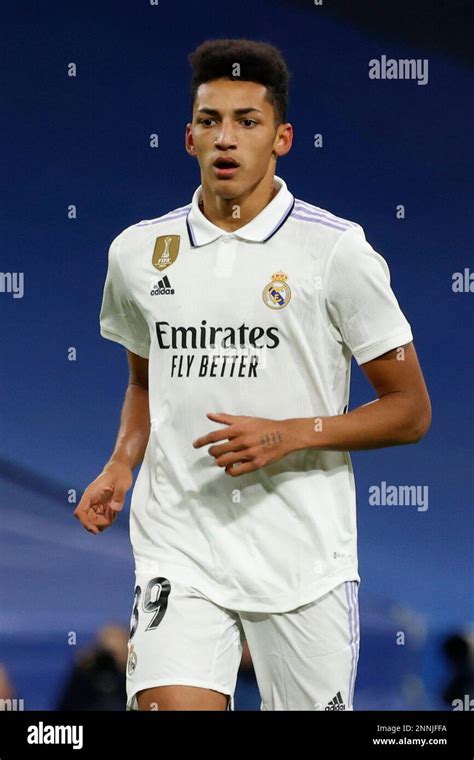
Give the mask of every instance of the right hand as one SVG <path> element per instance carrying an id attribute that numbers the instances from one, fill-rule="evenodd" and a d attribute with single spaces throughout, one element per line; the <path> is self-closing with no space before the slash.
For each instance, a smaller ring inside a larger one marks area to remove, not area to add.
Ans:
<path id="1" fill-rule="evenodd" d="M 114 522 L 118 513 L 123 507 L 126 494 L 133 482 L 133 474 L 131 468 L 124 463 L 114 462 L 106 465 L 103 471 L 85 490 L 82 497 L 73 514 L 89 532 L 96 534 L 104 530 Z"/>

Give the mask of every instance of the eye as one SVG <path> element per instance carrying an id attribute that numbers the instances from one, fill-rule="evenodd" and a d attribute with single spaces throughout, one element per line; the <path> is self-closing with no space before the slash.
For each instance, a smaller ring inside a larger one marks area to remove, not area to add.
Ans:
<path id="1" fill-rule="evenodd" d="M 215 121 L 209 117 L 209 118 L 204 119 L 200 119 L 198 123 L 201 124 L 205 124 L 203 123 L 208 122 Z M 207 126 L 206 124 L 205 126 Z"/>
<path id="2" fill-rule="evenodd" d="M 257 125 L 257 122 L 254 120 L 247 118 L 248 119 L 243 119 L 242 122 L 250 122 L 251 125 Z"/>

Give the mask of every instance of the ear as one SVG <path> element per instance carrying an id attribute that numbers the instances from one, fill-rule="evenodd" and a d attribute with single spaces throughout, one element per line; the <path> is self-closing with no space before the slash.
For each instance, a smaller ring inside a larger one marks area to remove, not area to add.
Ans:
<path id="1" fill-rule="evenodd" d="M 192 127 L 191 123 L 187 123 L 185 131 L 185 148 L 189 155 L 196 157 L 196 151 L 193 140 L 192 131 L 191 127 Z"/>
<path id="2" fill-rule="evenodd" d="M 274 151 L 277 157 L 281 157 L 289 152 L 292 146 L 293 138 L 293 128 L 291 123 L 285 123 L 284 125 L 280 125 L 278 129 L 279 135 L 275 146 Z"/>

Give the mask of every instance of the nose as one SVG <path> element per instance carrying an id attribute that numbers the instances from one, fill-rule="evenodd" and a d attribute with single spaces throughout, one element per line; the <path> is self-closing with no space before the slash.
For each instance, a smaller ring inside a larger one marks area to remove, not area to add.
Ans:
<path id="1" fill-rule="evenodd" d="M 235 124 L 231 121 L 223 120 L 217 134 L 215 141 L 215 145 L 221 149 L 225 150 L 232 146 L 235 146 L 237 140 L 235 130 Z"/>

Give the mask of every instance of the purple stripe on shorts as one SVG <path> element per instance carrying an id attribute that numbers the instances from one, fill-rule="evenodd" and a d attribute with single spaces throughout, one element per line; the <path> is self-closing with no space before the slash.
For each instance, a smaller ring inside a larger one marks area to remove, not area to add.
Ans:
<path id="1" fill-rule="evenodd" d="M 348 694 L 348 709 L 353 709 L 353 698 L 357 668 L 359 648 L 359 626 L 358 605 L 357 590 L 358 592 L 358 581 L 345 581 L 345 587 L 346 597 L 348 605 L 350 638 L 350 643 L 352 655 L 351 670 Z"/>

